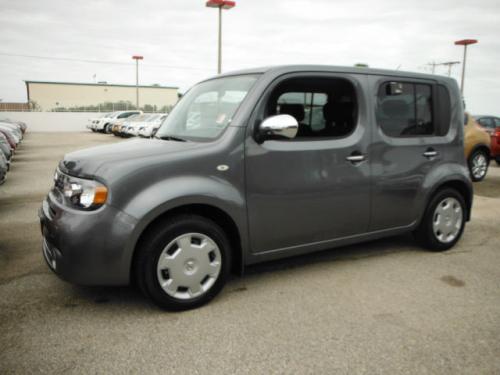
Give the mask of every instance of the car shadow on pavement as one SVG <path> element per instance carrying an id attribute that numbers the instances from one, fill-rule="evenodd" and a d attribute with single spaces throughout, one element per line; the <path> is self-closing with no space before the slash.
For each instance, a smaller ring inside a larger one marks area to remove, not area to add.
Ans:
<path id="1" fill-rule="evenodd" d="M 151 308 L 152 304 L 142 294 L 135 285 L 125 286 L 86 286 L 68 285 L 71 289 L 68 297 L 63 303 L 63 308 L 73 309 L 83 307 L 95 309 L 106 308 L 106 310 L 112 309 L 116 309 L 120 311 L 126 311 L 129 313 L 132 311 L 155 311 Z"/>
<path id="2" fill-rule="evenodd" d="M 372 257 L 379 257 L 401 252 L 414 251 L 423 251 L 415 243 L 411 234 L 372 241 L 359 244 L 346 246 L 264 263 L 247 267 L 244 275 L 240 277 L 236 276 L 232 277 L 226 288 L 226 293 L 238 292 L 244 289 L 238 281 L 244 281 L 247 276 L 255 277 L 266 273 L 310 266 L 321 263 L 331 263 L 360 260 Z M 84 306 L 99 310 L 106 305 L 106 310 L 112 309 L 118 311 L 155 312 L 162 311 L 157 308 L 145 297 L 135 285 L 120 287 L 89 287 L 70 285 L 71 291 L 67 300 L 62 303 L 64 308 L 72 309 Z"/>
<path id="3" fill-rule="evenodd" d="M 347 261 L 353 261 L 373 257 L 377 257 L 407 251 L 426 251 L 419 248 L 411 234 L 404 235 L 369 241 L 353 245 L 344 246 L 307 254 L 250 266 L 245 269 L 245 275 L 255 275 L 270 272 L 290 269 L 323 263 Z"/>

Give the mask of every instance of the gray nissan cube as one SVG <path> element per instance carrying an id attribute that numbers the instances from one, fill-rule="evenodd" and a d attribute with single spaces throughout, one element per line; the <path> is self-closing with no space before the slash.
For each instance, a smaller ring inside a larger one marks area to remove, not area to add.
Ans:
<path id="1" fill-rule="evenodd" d="M 55 172 L 55 183 L 39 211 L 43 236 L 43 253 L 49 267 L 64 280 L 81 285 L 122 285 L 134 282 L 156 305 L 169 310 L 184 310 L 205 304 L 220 292 L 232 271 L 241 274 L 247 265 L 410 232 L 422 246 L 433 251 L 446 251 L 458 241 L 470 216 L 473 193 L 463 151 L 463 110 L 461 96 L 455 80 L 440 76 L 371 69 L 303 65 L 252 69 L 224 74 L 197 84 L 186 93 L 151 139 L 139 139 L 77 151 L 66 155 Z"/>

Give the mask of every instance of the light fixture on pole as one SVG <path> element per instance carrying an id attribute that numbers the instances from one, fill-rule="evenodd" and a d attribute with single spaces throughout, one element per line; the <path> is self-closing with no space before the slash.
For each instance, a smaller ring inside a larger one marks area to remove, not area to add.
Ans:
<path id="1" fill-rule="evenodd" d="M 209 0 L 205 3 L 207 7 L 218 8 L 219 12 L 218 19 L 218 58 L 217 73 L 219 74 L 221 73 L 222 45 L 222 10 L 225 9 L 227 10 L 232 8 L 236 5 L 236 1 L 220 0 Z"/>
<path id="2" fill-rule="evenodd" d="M 468 45 L 478 43 L 478 40 L 472 39 L 462 39 L 464 40 L 455 41 L 454 45 L 463 45 L 464 47 L 463 63 L 462 68 L 461 87 L 461 91 L 463 97 L 464 87 L 464 81 L 465 75 L 466 61 L 467 47 Z"/>
<path id="3" fill-rule="evenodd" d="M 139 109 L 139 70 L 138 66 L 139 64 L 139 60 L 143 60 L 143 56 L 137 55 L 132 56 L 132 57 L 136 62 L 136 109 Z"/>

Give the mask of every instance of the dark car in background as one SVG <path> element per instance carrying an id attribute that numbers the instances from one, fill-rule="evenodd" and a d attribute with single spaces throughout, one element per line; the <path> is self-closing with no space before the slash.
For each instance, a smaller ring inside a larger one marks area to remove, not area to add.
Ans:
<path id="1" fill-rule="evenodd" d="M 473 116 L 479 124 L 490 134 L 491 142 L 490 146 L 491 156 L 496 162 L 500 166 L 500 117 L 481 115 Z"/>

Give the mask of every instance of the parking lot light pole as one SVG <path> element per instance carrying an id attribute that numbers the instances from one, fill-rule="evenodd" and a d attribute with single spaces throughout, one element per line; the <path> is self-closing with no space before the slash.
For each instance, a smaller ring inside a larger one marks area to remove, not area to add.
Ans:
<path id="1" fill-rule="evenodd" d="M 143 60 L 143 56 L 137 55 L 132 56 L 132 57 L 136 62 L 136 103 L 137 111 L 139 108 L 139 60 Z"/>
<path id="2" fill-rule="evenodd" d="M 468 45 L 478 43 L 478 40 L 472 39 L 462 39 L 464 40 L 455 41 L 455 45 L 462 45 L 464 46 L 464 50 L 462 67 L 461 86 L 461 91 L 463 97 L 464 87 L 464 81 L 465 75 L 466 61 L 467 47 Z"/>
<path id="3" fill-rule="evenodd" d="M 219 12 L 218 19 L 218 58 L 217 73 L 219 74 L 221 73 L 222 47 L 222 10 L 227 8 L 227 10 L 232 8 L 236 5 L 235 1 L 221 0 L 210 0 L 206 2 L 206 6 L 213 8 L 218 8 L 218 14 Z"/>

